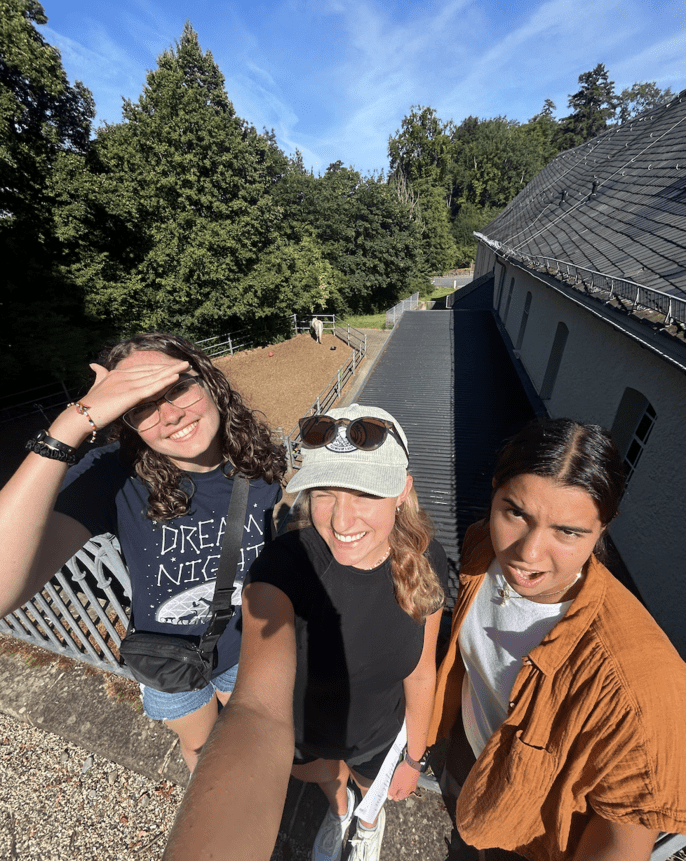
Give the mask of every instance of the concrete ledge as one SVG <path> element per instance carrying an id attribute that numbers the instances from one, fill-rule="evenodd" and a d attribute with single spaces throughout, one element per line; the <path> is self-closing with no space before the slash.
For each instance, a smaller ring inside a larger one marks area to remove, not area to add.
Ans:
<path id="1" fill-rule="evenodd" d="M 159 722 L 152 721 L 143 714 L 136 684 L 126 679 L 62 657 L 6 636 L 0 636 L 0 711 L 13 717 L 60 736 L 137 772 L 157 780 L 163 778 L 184 787 L 188 781 L 188 772 L 179 752 L 176 734 Z"/>

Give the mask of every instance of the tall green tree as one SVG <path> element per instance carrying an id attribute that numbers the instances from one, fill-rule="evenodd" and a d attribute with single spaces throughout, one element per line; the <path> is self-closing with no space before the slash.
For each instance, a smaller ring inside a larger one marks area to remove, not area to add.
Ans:
<path id="1" fill-rule="evenodd" d="M 533 140 L 525 128 L 515 121 L 502 117 L 481 120 L 470 116 L 457 128 L 456 141 L 453 196 L 457 205 L 468 203 L 483 206 L 502 208 L 528 183 L 543 166 L 542 154 L 532 146 Z"/>
<path id="2" fill-rule="evenodd" d="M 390 136 L 388 148 L 391 174 L 401 174 L 409 184 L 413 184 L 420 180 L 435 186 L 443 186 L 451 159 L 453 126 L 452 121 L 445 123 L 437 116 L 433 107 L 412 106 L 409 114 L 403 118 L 400 130 L 396 130 L 395 136 Z"/>
<path id="3" fill-rule="evenodd" d="M 322 176 L 314 176 L 304 168 L 301 156 L 297 152 L 283 178 L 273 189 L 272 198 L 282 213 L 281 229 L 290 242 L 301 242 L 304 236 L 312 235 L 320 246 L 323 257 L 332 267 L 332 278 L 326 280 L 337 287 L 329 298 L 328 310 L 335 312 L 346 310 L 364 313 L 380 310 L 395 303 L 399 297 L 410 293 L 417 278 L 421 277 L 419 235 L 410 204 L 398 198 L 394 185 L 379 176 L 363 176 L 340 161 L 332 163 Z"/>
<path id="4" fill-rule="evenodd" d="M 540 112 L 530 119 L 523 127 L 532 145 L 538 154 L 542 167 L 560 153 L 560 129 L 554 114 L 556 107 L 552 100 L 546 99 Z"/>
<path id="5" fill-rule="evenodd" d="M 580 145 L 604 132 L 613 120 L 618 104 L 613 81 L 609 80 L 609 74 L 604 65 L 600 62 L 595 68 L 580 75 L 578 81 L 581 86 L 577 92 L 569 97 L 568 105 L 574 112 L 560 121 L 561 147 L 567 149 Z"/>
<path id="6" fill-rule="evenodd" d="M 211 54 L 201 50 L 196 33 L 188 22 L 177 45 L 160 55 L 157 68 L 148 74 L 146 86 L 137 102 L 124 102 L 123 122 L 99 129 L 93 148 L 82 217 L 64 225 L 75 243 L 86 225 L 93 240 L 81 255 L 73 274 L 83 279 L 89 311 L 97 316 L 111 316 L 121 336 L 141 329 L 170 329 L 195 338 L 253 321 L 255 300 L 242 284 L 275 240 L 279 215 L 267 193 L 287 165 L 269 132 L 261 135 L 238 117 L 224 89 L 224 79 Z"/>
<path id="7" fill-rule="evenodd" d="M 621 124 L 646 111 L 667 103 L 674 97 L 670 86 L 663 90 L 657 86 L 657 82 L 638 82 L 623 90 L 617 98 L 618 105 L 616 118 L 617 122 Z"/>
<path id="8" fill-rule="evenodd" d="M 64 251 L 55 228 L 55 202 L 51 192 L 51 177 L 57 163 L 66 152 L 81 162 L 88 146 L 94 104 L 90 92 L 80 83 L 69 85 L 58 51 L 47 43 L 36 27 L 48 22 L 42 6 L 35 0 L 0 0 L 0 213 L 0 254 L 3 271 L 2 312 L 0 316 L 0 345 L 5 379 L 18 386 L 32 382 L 33 375 L 63 377 L 70 375 L 75 365 L 80 365 L 91 340 L 97 337 L 90 322 L 84 317 L 82 290 L 65 276 L 59 265 Z"/>
<path id="9" fill-rule="evenodd" d="M 417 274 L 418 252 L 415 228 L 408 207 L 399 200 L 395 192 L 381 176 L 362 177 L 358 172 L 337 161 L 329 166 L 316 187 L 315 216 L 317 234 L 328 260 L 345 279 L 341 287 L 341 294 L 347 308 L 357 313 L 371 313 L 389 307 L 402 295 L 407 295 Z"/>
<path id="10" fill-rule="evenodd" d="M 452 121 L 445 123 L 437 115 L 434 109 L 429 107 L 413 106 L 394 136 L 390 137 L 388 147 L 391 175 L 400 199 L 404 199 L 411 203 L 419 237 L 422 269 L 426 275 L 441 274 L 454 264 L 456 250 L 450 227 L 451 214 L 450 209 L 452 186 L 450 179 L 453 159 L 453 135 L 455 130 Z"/>

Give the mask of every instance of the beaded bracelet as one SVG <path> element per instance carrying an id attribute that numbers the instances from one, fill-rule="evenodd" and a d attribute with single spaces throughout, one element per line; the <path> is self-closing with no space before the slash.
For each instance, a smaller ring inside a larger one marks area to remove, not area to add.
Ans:
<path id="1" fill-rule="evenodd" d="M 95 442 L 97 430 L 98 430 L 97 426 L 88 413 L 89 407 L 83 404 L 79 401 L 68 404 L 68 407 L 75 406 L 79 414 L 85 416 L 90 424 L 92 429 L 91 437 L 88 441 L 91 445 Z"/>
<path id="2" fill-rule="evenodd" d="M 76 451 L 72 447 L 53 438 L 47 435 L 47 431 L 41 431 L 37 436 L 28 440 L 25 445 L 25 450 L 33 452 L 43 457 L 60 461 L 72 465 L 76 463 L 77 459 Z"/>

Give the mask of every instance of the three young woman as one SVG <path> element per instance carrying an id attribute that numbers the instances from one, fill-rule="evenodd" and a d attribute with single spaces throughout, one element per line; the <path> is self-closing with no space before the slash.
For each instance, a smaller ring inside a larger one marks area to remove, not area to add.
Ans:
<path id="1" fill-rule="evenodd" d="M 235 470 L 251 480 L 237 579 L 241 579 L 269 537 L 273 507 L 278 498 L 285 465 L 284 451 L 273 444 L 268 430 L 206 356 L 181 337 L 149 333 L 114 346 L 102 365 L 94 364 L 95 382 L 80 402 L 65 409 L 45 432 L 27 445 L 32 451 L 0 494 L 0 616 L 26 602 L 91 536 L 109 531 L 118 537 L 131 578 L 133 619 L 138 630 L 180 635 L 201 635 L 207 626 Z M 143 691 L 144 709 L 150 717 L 163 720 L 179 734 L 182 754 L 191 772 L 218 713 L 218 701 L 226 703 L 233 687 L 240 646 L 240 609 L 218 641 L 218 661 L 211 684 L 201 690 L 169 694 L 146 686 Z M 111 425 L 115 443 L 91 451 L 67 473 L 67 464 L 75 460 L 74 450 L 97 429 Z"/>
<path id="2" fill-rule="evenodd" d="M 364 796 L 405 722 L 408 745 L 386 792 L 391 799 L 402 800 L 415 789 L 423 760 L 435 685 L 435 649 L 447 575 L 446 555 L 432 538 L 428 520 L 419 507 L 407 470 L 409 457 L 405 434 L 394 418 L 383 410 L 355 404 L 301 421 L 304 465 L 286 489 L 306 493 L 300 527 L 273 541 L 252 567 L 244 594 L 244 631 L 237 686 L 184 802 L 166 857 L 191 858 L 193 843 L 201 838 L 208 857 L 269 858 L 274 843 L 289 775 L 320 784 L 330 805 L 311 854 L 314 861 L 338 861 L 355 805 L 353 783 Z M 377 861 L 386 818 L 382 807 L 378 816 L 359 817 L 348 861 Z M 256 785 L 244 778 L 254 774 Z"/>
<path id="3" fill-rule="evenodd" d="M 464 542 L 459 590 L 449 649 L 439 671 L 436 706 L 428 741 L 448 735 L 447 781 L 457 798 L 456 820 L 460 835 L 455 834 L 449 859 L 469 861 L 480 857 L 475 848 L 500 847 L 508 852 L 486 851 L 486 858 L 519 857 L 547 861 L 648 861 L 658 832 L 686 832 L 686 741 L 680 729 L 686 710 L 686 666 L 645 609 L 601 564 L 605 531 L 617 513 L 624 480 L 623 466 L 609 434 L 599 427 L 563 419 L 531 423 L 504 448 L 495 469 L 490 519 L 470 527 Z"/>

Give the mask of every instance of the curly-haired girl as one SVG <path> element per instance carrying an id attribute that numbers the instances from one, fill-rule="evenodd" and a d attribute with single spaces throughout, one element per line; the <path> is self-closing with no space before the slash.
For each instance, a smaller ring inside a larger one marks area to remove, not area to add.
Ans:
<path id="1" fill-rule="evenodd" d="M 93 534 L 112 533 L 118 537 L 131 577 L 133 618 L 137 630 L 198 637 L 207 628 L 234 473 L 240 472 L 251 480 L 237 579 L 242 577 L 269 537 L 271 512 L 280 495 L 280 481 L 285 469 L 284 451 L 273 444 L 267 427 L 243 402 L 220 371 L 187 340 L 173 335 L 155 333 L 136 336 L 115 346 L 93 368 L 96 380 L 82 400 L 64 410 L 49 427 L 26 445 L 30 453 L 0 495 L 0 529 L 3 565 L 0 586 L 0 615 L 25 603 Z M 240 612 L 236 612 L 217 644 L 218 660 L 211 683 L 201 690 L 170 694 L 146 685 L 142 692 L 145 712 L 152 718 L 164 720 L 179 736 L 182 754 L 191 772 L 218 714 L 218 701 L 226 703 L 233 688 L 240 646 Z M 76 460 L 75 449 L 98 429 L 110 426 L 111 444 L 90 452 L 67 473 L 67 466 Z"/>

